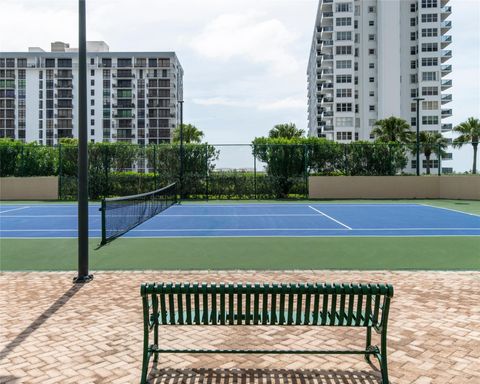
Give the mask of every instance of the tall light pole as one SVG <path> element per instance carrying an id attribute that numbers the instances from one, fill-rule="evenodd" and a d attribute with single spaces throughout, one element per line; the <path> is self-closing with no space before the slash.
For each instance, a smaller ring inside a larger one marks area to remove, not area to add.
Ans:
<path id="1" fill-rule="evenodd" d="M 78 275 L 74 278 L 74 282 L 78 283 L 82 283 L 90 281 L 94 277 L 89 274 L 88 223 L 88 143 L 87 120 L 87 96 L 86 47 L 86 0 L 79 0 L 79 101 L 78 124 L 79 143 L 78 146 Z"/>
<path id="2" fill-rule="evenodd" d="M 412 99 L 416 101 L 416 175 L 419 176 L 420 174 L 420 141 L 419 137 L 420 129 L 420 101 L 425 100 L 424 98 L 420 98 L 419 95 L 419 90 L 417 90 L 417 97 L 416 97 Z"/>

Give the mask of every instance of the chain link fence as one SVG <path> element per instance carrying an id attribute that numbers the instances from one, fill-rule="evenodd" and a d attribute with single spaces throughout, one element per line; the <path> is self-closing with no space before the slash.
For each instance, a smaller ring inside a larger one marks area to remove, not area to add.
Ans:
<path id="1" fill-rule="evenodd" d="M 169 144 L 153 145 L 144 147 L 135 145 L 118 143 L 114 144 L 101 143 L 89 145 L 89 199 L 96 200 L 106 197 L 131 195 L 158 189 L 173 182 L 177 182 L 182 198 L 199 199 L 250 199 L 303 198 L 308 197 L 308 179 L 309 175 L 353 176 L 412 175 L 416 174 L 415 148 L 401 144 L 320 142 L 312 144 L 278 145 L 268 144 L 185 144 L 182 151 L 179 145 Z M 14 142 L 0 143 L 0 177 L 14 176 L 19 177 L 59 175 L 60 199 L 74 201 L 77 197 L 77 168 L 78 148 L 74 145 L 60 145 L 52 147 Z M 428 159 L 421 153 L 420 173 L 443 174 L 471 172 L 473 164 L 473 146 L 468 144 L 459 149 L 449 146 L 443 149 L 433 147 Z"/>

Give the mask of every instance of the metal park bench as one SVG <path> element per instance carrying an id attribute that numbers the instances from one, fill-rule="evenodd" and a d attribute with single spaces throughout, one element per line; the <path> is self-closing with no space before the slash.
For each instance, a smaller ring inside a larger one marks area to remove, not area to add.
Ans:
<path id="1" fill-rule="evenodd" d="M 393 286 L 386 284 L 223 284 L 174 284 L 157 283 L 141 285 L 141 293 L 143 304 L 144 332 L 143 361 L 141 382 L 146 384 L 149 363 L 151 356 L 157 362 L 159 353 L 194 353 L 289 354 L 361 354 L 369 363 L 372 354 L 379 360 L 383 384 L 388 384 L 387 359 L 387 326 L 390 301 L 393 296 Z M 171 325 L 206 326 L 306 326 L 360 327 L 366 328 L 366 348 L 357 350 L 218 350 L 162 349 L 159 343 L 158 327 Z M 372 328 L 381 335 L 380 346 L 372 345 Z M 150 334 L 153 330 L 153 344 L 150 343 Z"/>

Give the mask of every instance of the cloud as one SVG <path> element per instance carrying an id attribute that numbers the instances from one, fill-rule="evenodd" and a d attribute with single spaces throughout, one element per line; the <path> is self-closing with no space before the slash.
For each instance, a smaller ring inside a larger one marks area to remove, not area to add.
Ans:
<path id="1" fill-rule="evenodd" d="M 299 97 L 295 98 L 291 97 L 286 98 L 261 104 L 259 104 L 258 109 L 261 110 L 275 110 L 294 109 L 298 109 L 307 110 L 307 103 L 305 97 Z"/>
<path id="2" fill-rule="evenodd" d="M 217 17 L 210 23 L 195 37 L 190 42 L 190 46 L 200 55 L 212 59 L 226 61 L 238 59 L 257 64 L 266 64 L 271 72 L 276 75 L 282 75 L 295 72 L 300 68 L 297 60 L 289 51 L 289 46 L 293 44 L 297 38 L 295 34 L 289 31 L 282 22 L 276 19 L 262 19 L 255 11 L 244 14 L 224 14 Z"/>
<path id="3" fill-rule="evenodd" d="M 231 99 L 223 97 L 214 97 L 210 98 L 194 98 L 192 101 L 196 104 L 206 106 L 218 106 L 239 107 L 251 107 L 252 105 L 253 104 L 247 102 L 236 100 Z"/>

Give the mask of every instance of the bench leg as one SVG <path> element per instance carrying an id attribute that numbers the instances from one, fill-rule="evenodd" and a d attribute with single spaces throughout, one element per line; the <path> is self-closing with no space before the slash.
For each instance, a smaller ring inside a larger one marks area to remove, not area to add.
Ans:
<path id="1" fill-rule="evenodd" d="M 148 372 L 148 368 L 150 357 L 150 352 L 147 351 L 149 350 L 144 348 L 143 359 L 142 365 L 141 384 L 146 384 L 148 383 L 147 378 Z"/>
<path id="2" fill-rule="evenodd" d="M 366 336 L 366 345 L 365 350 L 367 351 L 371 350 L 372 345 L 371 344 L 372 335 L 372 331 L 371 327 L 367 327 Z M 371 364 L 370 354 L 365 354 L 364 356 L 367 363 Z"/>
<path id="3" fill-rule="evenodd" d="M 158 349 L 159 344 L 158 343 L 158 324 L 155 324 L 154 327 L 154 344 Z M 158 362 L 158 353 L 154 353 L 154 357 L 153 360 L 154 362 Z"/>
<path id="4" fill-rule="evenodd" d="M 381 344 L 380 355 L 381 359 L 380 360 L 382 379 L 382 384 L 389 384 L 388 375 L 387 354 L 387 335 L 385 327 L 382 331 L 381 336 Z"/>

